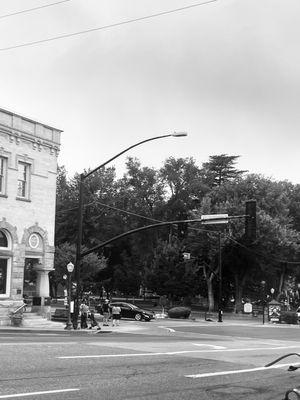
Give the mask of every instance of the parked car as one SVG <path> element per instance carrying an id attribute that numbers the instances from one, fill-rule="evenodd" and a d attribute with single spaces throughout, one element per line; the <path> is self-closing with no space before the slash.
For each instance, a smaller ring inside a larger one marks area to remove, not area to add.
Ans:
<path id="1" fill-rule="evenodd" d="M 119 306 L 121 309 L 121 318 L 131 318 L 136 320 L 137 321 L 142 321 L 140 320 L 149 321 L 155 318 L 155 314 L 151 311 L 142 309 L 135 305 L 129 303 L 123 302 L 114 302 L 110 303 L 110 305 L 111 310 L 113 306 Z"/>

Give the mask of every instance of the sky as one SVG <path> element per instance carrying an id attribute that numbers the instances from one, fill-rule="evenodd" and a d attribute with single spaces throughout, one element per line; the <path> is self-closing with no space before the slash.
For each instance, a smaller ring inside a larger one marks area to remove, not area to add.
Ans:
<path id="1" fill-rule="evenodd" d="M 300 26 L 299 22 L 300 0 L 218 0 L 204 1 L 185 0 L 69 0 L 47 7 L 39 8 L 59 1 L 55 0 L 0 0 L 0 107 L 63 130 L 58 164 L 65 166 L 70 176 L 89 168 L 94 168 L 130 146 L 145 139 L 178 131 L 188 132 L 188 137 L 159 139 L 133 149 L 113 162 L 119 175 L 125 173 L 126 156 L 137 157 L 143 166 L 160 168 L 168 157 L 193 158 L 200 167 L 211 155 L 224 154 L 241 156 L 236 167 L 277 180 L 288 180 L 296 184 L 300 182 L 299 155 L 300 149 L 300 64 Z M 49 41 L 44 40 L 89 30 L 93 31 Z M 43 42 L 32 45 L 26 44 L 39 41 Z M 36 10 L 20 12 L 32 8 Z"/>

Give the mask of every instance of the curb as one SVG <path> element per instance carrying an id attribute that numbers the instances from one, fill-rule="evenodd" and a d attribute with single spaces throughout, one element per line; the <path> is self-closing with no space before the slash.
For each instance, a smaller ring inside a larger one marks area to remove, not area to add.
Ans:
<path id="1" fill-rule="evenodd" d="M 18 328 L 14 327 L 10 328 L 11 327 L 0 327 L 0 333 L 26 333 L 57 334 L 71 335 L 80 336 L 88 335 L 101 334 L 107 334 L 114 333 L 116 332 L 105 330 L 93 330 L 66 330 L 64 329 L 60 330 L 56 329 L 38 328 L 31 328 L 27 327 L 23 328 L 22 327 Z"/>

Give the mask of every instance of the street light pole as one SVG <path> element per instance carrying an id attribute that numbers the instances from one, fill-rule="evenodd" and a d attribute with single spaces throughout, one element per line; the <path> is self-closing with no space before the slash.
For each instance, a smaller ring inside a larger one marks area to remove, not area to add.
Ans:
<path id="1" fill-rule="evenodd" d="M 265 324 L 265 287 L 266 283 L 263 279 L 263 281 L 261 281 L 262 293 L 262 304 L 263 320 L 263 324 Z"/>
<path id="2" fill-rule="evenodd" d="M 68 318 L 67 323 L 65 329 L 67 330 L 71 330 L 73 325 L 72 326 L 71 317 L 71 276 L 74 269 L 74 264 L 70 262 L 69 262 L 67 266 L 68 274 Z"/>
<path id="3" fill-rule="evenodd" d="M 222 316 L 223 318 L 222 301 L 222 258 L 221 239 L 221 232 L 219 232 L 218 239 L 218 249 L 219 255 L 218 259 L 219 265 L 219 298 L 218 317 L 218 322 L 223 322 Z"/>
<path id="4" fill-rule="evenodd" d="M 77 327 L 77 323 L 79 312 L 80 281 L 80 271 L 81 251 L 82 241 L 83 219 L 83 200 L 84 180 L 123 154 L 127 152 L 133 148 L 143 144 L 147 142 L 168 137 L 182 137 L 187 136 L 187 132 L 175 132 L 171 134 L 162 135 L 143 140 L 127 148 L 114 156 L 94 169 L 85 174 L 80 174 L 79 185 L 78 213 L 77 230 L 76 256 L 75 270 L 76 288 L 76 294 L 74 314 L 74 326 Z"/>

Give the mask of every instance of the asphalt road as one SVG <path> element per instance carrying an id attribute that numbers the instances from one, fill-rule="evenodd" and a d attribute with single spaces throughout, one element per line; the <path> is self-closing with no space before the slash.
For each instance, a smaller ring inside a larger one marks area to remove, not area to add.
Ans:
<path id="1" fill-rule="evenodd" d="M 300 371 L 287 372 L 289 365 L 300 365 L 300 358 L 295 355 L 285 359 L 267 369 L 263 366 L 286 354 L 300 352 L 299 327 L 268 326 L 227 323 L 203 323 L 188 321 L 157 320 L 150 323 L 138 323 L 131 321 L 122 321 L 121 326 L 105 333 L 28 332 L 24 331 L 16 332 L 0 330 L 1 369 L 0 376 L 0 399 L 22 398 L 47 400 L 66 399 L 144 399 L 148 400 L 161 399 L 186 399 L 217 400 L 248 399 L 252 400 L 283 399 L 286 391 L 300 385 Z"/>

